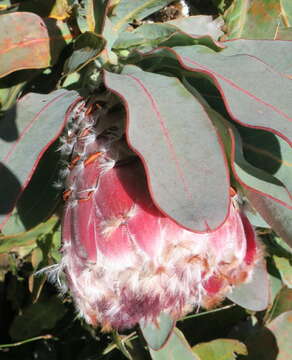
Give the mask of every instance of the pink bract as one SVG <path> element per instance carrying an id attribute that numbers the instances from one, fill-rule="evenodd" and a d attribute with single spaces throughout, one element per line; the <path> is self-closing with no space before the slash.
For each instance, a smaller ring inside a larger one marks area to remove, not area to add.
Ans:
<path id="1" fill-rule="evenodd" d="M 115 162 L 118 157 L 117 151 L 112 151 L 117 145 L 109 142 L 85 141 L 79 138 L 78 161 L 74 162 L 67 180 L 66 206 L 63 221 L 63 255 L 62 266 L 66 273 L 68 284 L 79 312 L 89 324 L 102 326 L 104 330 L 130 328 L 142 320 L 155 322 L 162 310 L 176 319 L 198 307 L 211 307 L 219 304 L 235 285 L 248 281 L 252 275 L 253 268 L 260 256 L 260 249 L 256 241 L 254 230 L 248 220 L 239 208 L 234 197 L 226 222 L 216 231 L 200 234 L 186 230 L 161 213 L 155 206 L 149 194 L 143 164 L 136 158 L 120 164 Z"/>

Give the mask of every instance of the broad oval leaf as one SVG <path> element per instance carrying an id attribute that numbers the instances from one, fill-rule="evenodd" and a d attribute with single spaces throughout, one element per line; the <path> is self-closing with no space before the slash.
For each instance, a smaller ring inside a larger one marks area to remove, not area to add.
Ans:
<path id="1" fill-rule="evenodd" d="M 290 263 L 292 259 L 292 257 L 289 258 L 291 259 L 288 259 L 284 257 L 279 257 L 275 255 L 274 254 L 273 258 L 276 266 L 281 275 L 282 280 L 285 285 L 291 290 L 291 301 L 292 299 L 292 267 Z M 292 300 L 291 302 L 291 307 L 292 305 Z"/>
<path id="2" fill-rule="evenodd" d="M 55 0 L 54 3 L 54 4 L 50 10 L 49 15 L 50 18 L 53 18 L 59 20 L 65 20 L 69 18 L 70 17 L 70 13 L 72 10 L 71 4 L 72 4 L 71 0 Z"/>
<path id="3" fill-rule="evenodd" d="M 17 12 L 0 15 L 0 61 L 1 65 L 0 78 L 12 72 L 22 69 L 35 69 L 44 68 L 52 65 L 56 62 L 61 51 L 66 44 L 66 40 L 71 39 L 72 37 L 67 27 L 64 23 L 60 23 L 61 27 L 57 25 L 58 23 L 53 19 L 48 19 L 45 21 L 37 15 L 29 12 Z"/>
<path id="4" fill-rule="evenodd" d="M 249 354 L 248 359 L 253 360 L 265 359 L 266 360 L 291 360 L 292 348 L 291 336 L 292 328 L 292 311 L 288 311 L 283 313 L 277 317 L 265 327 L 250 336 L 246 340 L 246 344 L 248 348 L 248 352 Z"/>
<path id="5" fill-rule="evenodd" d="M 291 180 L 292 172 L 292 148 L 281 138 L 272 133 L 260 130 L 251 129 L 246 127 L 240 127 L 239 131 L 241 136 L 244 155 L 248 162 L 254 166 L 265 171 L 280 180 L 285 186 L 291 197 L 292 197 L 292 184 Z"/>
<path id="6" fill-rule="evenodd" d="M 245 188 L 249 188 L 282 204 L 292 209 L 292 191 L 290 179 L 292 155 L 291 149 L 287 143 L 280 138 L 271 133 L 242 127 L 247 133 L 249 137 L 245 133 L 245 139 L 250 139 L 250 143 L 253 138 L 256 145 L 251 149 L 253 150 L 251 160 L 255 163 L 256 156 L 256 151 L 259 146 L 259 151 L 261 160 L 261 168 L 257 163 L 250 164 L 246 159 L 243 152 L 243 147 L 241 137 L 239 131 L 231 122 L 226 120 L 222 115 L 210 107 L 206 101 L 188 81 L 184 78 L 184 84 L 191 93 L 200 101 L 219 132 L 224 144 L 226 153 L 230 162 L 233 173 L 237 181 Z M 264 221 L 253 216 L 253 220 L 260 221 L 260 226 L 268 227 Z M 269 135 L 268 141 L 264 134 Z M 263 149 L 260 148 L 260 144 L 262 144 Z M 263 138 L 262 142 L 258 138 Z M 273 144 L 271 138 L 274 140 Z M 265 166 L 262 165 L 264 161 Z M 276 147 L 278 151 L 274 149 Z"/>
<path id="7" fill-rule="evenodd" d="M 292 40 L 292 27 L 287 27 L 289 28 L 284 27 L 280 27 L 279 30 L 276 35 L 276 40 Z"/>
<path id="8" fill-rule="evenodd" d="M 245 345 L 239 341 L 234 339 L 217 339 L 212 341 L 204 343 L 200 343 L 192 348 L 195 354 L 202 360 L 237 360 L 237 355 L 247 355 L 247 349 Z"/>
<path id="9" fill-rule="evenodd" d="M 274 39 L 277 34 L 279 26 L 291 26 L 292 22 L 292 6 L 290 0 L 234 0 L 229 8 L 226 12 L 224 17 L 227 35 L 226 36 L 230 38 L 268 39 Z"/>
<path id="10" fill-rule="evenodd" d="M 94 29 L 95 33 L 100 34 L 102 33 L 105 25 L 105 20 L 109 5 L 110 5 L 110 0 L 94 0 L 93 4 L 94 8 L 94 13 L 95 27 Z"/>
<path id="11" fill-rule="evenodd" d="M 24 339 L 39 335 L 43 330 L 53 329 L 58 321 L 64 316 L 67 311 L 65 306 L 59 298 L 55 297 L 51 297 L 50 299 L 45 301 L 30 305 L 24 309 L 22 313 L 14 318 L 10 328 L 10 335 L 12 338 L 17 340 Z"/>
<path id="12" fill-rule="evenodd" d="M 73 72 L 78 71 L 90 62 L 94 60 L 100 53 L 103 49 L 106 42 L 104 38 L 92 32 L 85 32 L 78 37 L 74 43 L 74 50 L 72 54 L 66 62 L 64 66 L 64 72 L 69 74 Z"/>
<path id="13" fill-rule="evenodd" d="M 206 26 L 201 26 L 202 21 L 194 21 L 201 16 L 192 18 L 191 25 L 192 33 L 183 32 L 185 31 L 175 24 L 170 23 L 146 23 L 138 27 L 134 30 L 130 32 L 126 31 L 119 34 L 119 36 L 113 45 L 113 49 L 120 50 L 134 48 L 137 50 L 139 48 L 142 52 L 145 49 L 149 50 L 158 46 L 168 46 L 193 45 L 200 44 L 205 45 L 215 50 L 221 49 L 222 45 L 212 39 L 211 34 L 214 34 L 208 28 L 208 23 L 206 20 Z M 209 16 L 205 17 L 209 19 Z"/>
<path id="14" fill-rule="evenodd" d="M 233 173 L 240 184 L 245 187 L 256 191 L 278 202 L 292 210 L 292 193 L 291 184 L 287 177 L 283 175 L 285 183 L 281 181 L 281 173 L 278 177 L 260 169 L 250 164 L 245 160 L 242 149 L 241 139 L 234 126 L 229 126 L 229 133 L 232 139 L 231 164 Z"/>
<path id="15" fill-rule="evenodd" d="M 169 338 L 175 325 L 175 321 L 168 315 L 164 313 L 161 313 L 158 320 L 158 324 L 150 323 L 146 323 L 145 325 L 143 321 L 140 322 L 140 328 L 147 343 L 153 350 L 157 350 L 163 347 Z"/>
<path id="16" fill-rule="evenodd" d="M 103 29 L 106 14 L 108 6 L 110 1 L 108 0 L 82 0 L 75 4 L 77 16 L 77 21 L 80 31 L 83 33 L 87 31 L 94 32 L 97 34 L 101 34 Z"/>
<path id="17" fill-rule="evenodd" d="M 232 293 L 228 295 L 228 298 L 235 303 L 249 310 L 256 311 L 260 311 L 264 310 L 268 307 L 270 300 L 270 293 L 268 275 L 266 268 L 266 262 L 262 261 L 255 265 L 252 279 L 247 283 L 234 287 Z"/>
<path id="18" fill-rule="evenodd" d="M 230 116 L 236 121 L 243 125 L 261 129 L 273 132 L 280 136 L 292 145 L 292 81 L 286 77 L 277 72 L 268 65 L 256 58 L 245 54 L 241 54 L 233 56 L 225 56 L 215 52 L 210 54 L 197 52 L 195 46 L 187 47 L 175 47 L 173 50 L 182 66 L 189 70 L 201 73 L 212 79 L 220 91 Z"/>
<path id="19" fill-rule="evenodd" d="M 221 54 L 225 56 L 249 54 L 250 55 L 258 58 L 272 66 L 276 70 L 288 76 L 292 76 L 292 64 L 290 60 L 292 49 L 292 41 L 270 40 L 260 40 L 238 39 L 228 41 L 223 44 L 227 47 L 222 50 Z"/>
<path id="20" fill-rule="evenodd" d="M 20 233 L 33 228 L 51 216 L 60 201 L 60 189 L 53 185 L 60 182 L 59 169 L 60 171 L 60 154 L 57 150 L 59 144 L 57 140 L 45 152 L 41 158 L 25 190 L 19 195 L 20 188 L 14 188 L 15 194 L 17 201 L 13 210 L 9 215 L 8 219 L 5 223 L 1 230 L 6 235 Z M 13 206 L 13 202 L 10 196 L 5 196 L 2 191 L 1 197 L 2 203 Z M 5 184 L 6 180 L 4 176 L 3 178 L 4 188 L 8 190 L 12 188 L 12 184 Z"/>
<path id="21" fill-rule="evenodd" d="M 187 342 L 182 332 L 175 328 L 168 341 L 165 346 L 161 349 L 157 351 L 150 349 L 150 353 L 152 360 L 168 360 L 172 359 L 195 360 L 201 360 L 197 356 L 192 350 L 190 346 Z"/>
<path id="22" fill-rule="evenodd" d="M 123 30 L 128 23 L 134 20 L 140 20 L 159 10 L 167 5 L 174 0 L 137 0 L 133 1 L 125 0 L 120 0 L 113 10 L 110 19 L 114 25 L 114 31 L 119 31 Z"/>
<path id="23" fill-rule="evenodd" d="M 0 236 L 0 254 L 3 253 L 13 252 L 17 253 L 19 248 L 26 247 L 37 247 L 37 240 L 38 236 L 48 233 L 52 230 L 59 220 L 56 216 L 52 216 L 49 220 L 45 222 L 40 224 L 34 228 L 29 231 L 11 235 L 7 236 Z"/>
<path id="24" fill-rule="evenodd" d="M 248 188 L 244 188 L 244 191 L 248 199 L 251 204 L 278 235 L 292 248 L 292 211 L 286 207 L 275 201 L 270 198 L 264 196 Z"/>
<path id="25" fill-rule="evenodd" d="M 199 36 L 208 35 L 214 39 L 214 40 L 218 40 L 223 34 L 221 28 L 225 22 L 220 18 L 213 20 L 212 16 L 202 15 L 198 15 L 196 16 L 180 17 L 180 18 L 173 20 L 167 22 L 167 24 L 175 25 L 177 27 L 182 31 L 192 36 Z"/>
<path id="26" fill-rule="evenodd" d="M 78 97 L 78 93 L 74 91 L 69 91 L 62 89 L 53 92 L 47 95 L 32 93 L 26 95 L 19 101 L 15 109 L 10 110 L 0 122 L 0 161 L 1 193 L 2 203 L 5 194 L 5 211 L 1 211 L 0 216 L 0 227 L 2 228 L 4 224 L 8 219 L 19 194 L 25 189 L 40 159 L 46 150 L 59 135 L 67 121 L 66 113 L 68 108 Z M 6 196 L 11 193 L 12 196 Z"/>
<path id="27" fill-rule="evenodd" d="M 128 143 L 141 158 L 144 164 L 148 179 L 148 185 L 155 204 L 166 214 L 182 226 L 193 231 L 200 232 L 214 230 L 223 224 L 228 213 L 229 203 L 229 175 L 221 143 L 211 122 L 202 106 L 183 86 L 176 78 L 145 72 L 134 66 L 127 66 L 121 75 L 105 72 L 105 82 L 107 87 L 119 95 L 123 100 L 127 109 L 127 135 Z"/>
<path id="28" fill-rule="evenodd" d="M 288 311 L 292 311 L 292 289 L 289 289 L 285 287 L 283 287 L 278 293 L 276 297 L 272 308 L 269 314 L 268 320 L 270 321 L 274 319 L 283 313 L 287 312 Z M 292 268 L 290 265 L 291 270 L 292 272 Z"/>

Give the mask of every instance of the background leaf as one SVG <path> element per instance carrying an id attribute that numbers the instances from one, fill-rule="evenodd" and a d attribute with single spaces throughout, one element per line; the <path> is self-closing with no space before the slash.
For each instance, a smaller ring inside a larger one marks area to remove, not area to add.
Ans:
<path id="1" fill-rule="evenodd" d="M 143 322 L 140 322 L 140 328 L 147 343 L 153 350 L 157 350 L 164 346 L 172 332 L 174 325 L 175 327 L 175 322 L 166 314 L 162 313 L 159 318 L 157 324 L 147 323 L 149 324 L 143 324 Z"/>
<path id="2" fill-rule="evenodd" d="M 10 330 L 10 334 L 13 339 L 18 340 L 27 338 L 35 336 L 39 334 L 44 330 L 49 330 L 53 328 L 58 320 L 59 320 L 65 315 L 66 309 L 61 300 L 55 297 L 51 297 L 48 301 L 31 305 L 25 309 L 23 313 L 15 318 L 11 326 Z"/>
<path id="3" fill-rule="evenodd" d="M 291 190 L 292 190 L 291 185 L 286 177 L 290 171 L 289 166 L 287 173 L 283 161 L 282 173 L 279 171 L 281 180 L 275 175 L 272 175 L 261 169 L 248 163 L 245 159 L 242 149 L 242 144 L 240 136 L 234 127 L 229 126 L 229 130 L 232 141 L 232 154 L 231 161 L 233 172 L 238 182 L 244 187 L 251 189 L 280 203 L 284 206 L 287 206 L 291 211 L 292 207 Z M 286 183 L 281 182 L 282 178 Z"/>
<path id="4" fill-rule="evenodd" d="M 260 311 L 265 310 L 268 306 L 270 301 L 269 284 L 268 276 L 265 262 L 261 260 L 255 267 L 253 271 L 253 275 L 249 282 L 234 287 L 232 291 L 228 296 L 228 298 L 237 304 L 249 310 L 256 311 Z"/>
<path id="5" fill-rule="evenodd" d="M 292 256 L 288 259 L 284 257 L 275 256 L 274 254 L 273 258 L 276 265 L 281 275 L 282 280 L 285 285 L 289 288 L 292 289 L 292 268 L 291 264 L 292 260 Z"/>
<path id="6" fill-rule="evenodd" d="M 219 43 L 214 41 L 212 37 L 216 38 L 218 30 L 211 20 L 209 16 L 196 16 L 192 17 L 184 18 L 184 23 L 180 23 L 179 21 L 171 21 L 164 23 L 147 23 L 143 24 L 132 31 L 128 31 L 122 32 L 114 43 L 112 48 L 119 50 L 124 49 L 129 50 L 132 48 L 140 48 L 149 51 L 150 49 L 159 46 L 171 46 L 188 45 L 203 44 L 215 50 L 220 49 Z"/>
<path id="7" fill-rule="evenodd" d="M 292 65 L 290 60 L 290 54 L 292 50 L 292 42 L 290 41 L 259 40 L 239 39 L 236 39 L 229 41 L 223 43 L 227 47 L 219 53 L 225 56 L 244 54 L 248 54 L 257 58 L 258 58 L 272 66 L 275 70 L 288 76 L 292 76 Z"/>
<path id="8" fill-rule="evenodd" d="M 182 333 L 176 328 L 172 333 L 166 345 L 161 349 L 157 351 L 150 349 L 151 358 L 154 360 L 168 360 L 173 359 L 196 360 L 200 360 L 192 351 Z"/>
<path id="9" fill-rule="evenodd" d="M 0 61 L 1 65 L 0 78 L 14 71 L 22 69 L 35 69 L 44 68 L 53 65 L 57 60 L 68 39 L 73 38 L 65 24 L 58 27 L 61 24 L 52 19 L 48 19 L 46 22 L 36 14 L 23 12 L 5 14 L 0 16 Z"/>
<path id="10" fill-rule="evenodd" d="M 59 20 L 65 20 L 69 18 L 70 17 L 70 13 L 72 10 L 72 4 L 74 0 L 55 0 L 55 2 L 51 10 L 50 11 L 49 17 L 52 18 Z"/>
<path id="11" fill-rule="evenodd" d="M 175 47 L 174 50 L 182 66 L 191 71 L 200 72 L 212 78 L 219 90 L 224 100 L 226 108 L 232 119 L 243 125 L 271 131 L 282 137 L 288 143 L 292 143 L 292 127 L 291 123 L 292 109 L 288 94 L 292 93 L 292 82 L 274 71 L 270 71 L 269 66 L 261 61 L 249 55 L 223 56 L 219 53 L 213 53 L 209 54 L 197 53 L 195 45 L 188 47 Z M 265 89 L 269 89 L 268 93 Z"/>
<path id="12" fill-rule="evenodd" d="M 60 134 L 67 120 L 66 115 L 67 108 L 77 99 L 77 93 L 73 91 L 68 91 L 61 89 L 46 95 L 32 93 L 27 95 L 20 100 L 17 106 L 7 113 L 0 123 L 0 134 L 1 132 L 0 147 L 1 165 L 0 169 L 1 177 L 1 201 L 0 222 L 3 226 L 12 210 L 19 195 L 26 187 L 41 157 L 45 151 Z"/>
<path id="13" fill-rule="evenodd" d="M 292 311 L 292 289 L 288 289 L 287 287 L 283 287 L 279 292 L 276 297 L 272 308 L 269 314 L 268 318 L 268 322 L 276 318 L 283 313 L 284 313 L 288 311 Z"/>
<path id="14" fill-rule="evenodd" d="M 2 228 L 2 232 L 6 235 L 23 232 L 36 226 L 50 217 L 54 211 L 57 211 L 57 207 L 60 200 L 60 185 L 58 188 L 55 184 L 60 184 L 60 173 L 61 165 L 60 153 L 58 150 L 59 142 L 55 142 L 43 155 L 27 186 L 20 195 L 12 212 Z"/>
<path id="15" fill-rule="evenodd" d="M 281 204 L 269 198 L 255 192 L 250 189 L 245 188 L 244 191 L 248 199 L 251 204 L 260 214 L 264 219 L 283 240 L 286 241 L 289 246 L 292 247 L 292 211 Z"/>
<path id="16" fill-rule="evenodd" d="M 244 155 L 247 161 L 255 167 L 261 169 L 275 177 L 283 183 L 291 197 L 292 191 L 291 177 L 292 163 L 292 148 L 281 138 L 271 133 L 265 131 L 252 129 L 244 127 L 240 127 L 239 130 L 241 136 Z"/>
<path id="17" fill-rule="evenodd" d="M 37 246 L 37 238 L 41 235 L 48 233 L 54 228 L 58 221 L 58 218 L 54 216 L 45 222 L 40 224 L 31 230 L 26 232 L 11 235 L 7 236 L 0 236 L 0 253 L 17 252 L 19 248 L 24 247 L 30 247 L 32 248 Z"/>
<path id="18" fill-rule="evenodd" d="M 287 0 L 233 0 L 231 5 L 224 15 L 228 38 L 270 39 L 274 39 L 279 26 L 283 26 L 287 27 L 292 25 L 292 8 L 291 1 Z"/>
<path id="19" fill-rule="evenodd" d="M 109 2 L 109 0 L 81 0 L 76 4 L 77 21 L 79 28 L 82 33 L 87 32 L 93 32 L 97 34 L 101 34 L 103 29 L 105 16 Z"/>
<path id="20" fill-rule="evenodd" d="M 76 39 L 74 43 L 74 50 L 72 54 L 66 62 L 64 68 L 64 73 L 71 73 L 79 70 L 97 57 L 103 49 L 105 45 L 105 40 L 103 37 L 99 36 L 92 32 L 85 32 Z"/>
<path id="21" fill-rule="evenodd" d="M 222 29 L 221 31 L 221 26 L 223 26 L 223 21 L 219 18 L 213 20 L 212 16 L 197 15 L 197 16 L 180 17 L 177 19 L 166 22 L 169 24 L 174 25 L 178 28 L 183 32 L 191 36 L 208 35 L 214 40 L 218 40 L 223 34 Z"/>
<path id="22" fill-rule="evenodd" d="M 17 99 L 28 82 L 33 80 L 38 74 L 40 70 L 20 70 L 5 77 L 0 79 L 0 118 L 2 117 L 3 113 L 9 109 L 15 104 Z"/>
<path id="23" fill-rule="evenodd" d="M 286 27 L 280 27 L 277 32 L 275 40 L 292 40 L 292 27 L 284 28 Z"/>
<path id="24" fill-rule="evenodd" d="M 198 344 L 192 348 L 194 352 L 199 358 L 201 360 L 234 360 L 238 358 L 236 354 L 241 355 L 247 355 L 247 350 L 245 345 L 237 340 L 231 339 L 217 339 L 210 342 Z"/>
<path id="25" fill-rule="evenodd" d="M 119 31 L 124 30 L 128 23 L 134 20 L 140 20 L 159 10 L 167 5 L 174 0 L 138 0 L 132 1 L 124 0 L 120 0 L 116 6 L 113 9 L 110 19 L 114 26 L 114 31 Z"/>
<path id="26" fill-rule="evenodd" d="M 290 360 L 292 352 L 291 334 L 292 328 L 292 311 L 289 311 L 282 314 L 276 318 L 265 327 L 260 329 L 258 332 L 247 338 L 246 342 L 248 349 L 249 356 L 248 359 L 253 360 L 265 359 L 266 360 Z"/>
<path id="27" fill-rule="evenodd" d="M 185 78 L 184 83 L 188 89 L 203 105 L 220 134 L 223 141 L 228 158 L 236 180 L 243 186 L 263 194 L 265 196 L 270 197 L 288 207 L 292 206 L 291 198 L 292 190 L 290 180 L 290 163 L 292 163 L 292 153 L 291 148 L 285 141 L 273 134 L 265 131 L 252 129 L 239 126 L 235 127 L 231 122 L 227 120 L 219 113 L 209 106 L 207 102 L 193 86 Z M 270 227 L 263 219 L 250 211 L 248 216 L 255 221 L 257 226 L 266 227 Z"/>
<path id="28" fill-rule="evenodd" d="M 94 31 L 96 34 L 100 34 L 104 31 L 103 30 L 105 23 L 105 18 L 110 1 L 111 0 L 95 0 L 93 3 L 94 7 L 94 11 L 95 25 Z"/>

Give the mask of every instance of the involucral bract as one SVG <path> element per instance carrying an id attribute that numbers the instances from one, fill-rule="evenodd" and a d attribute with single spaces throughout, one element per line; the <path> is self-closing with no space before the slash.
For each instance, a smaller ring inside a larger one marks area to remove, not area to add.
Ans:
<path id="1" fill-rule="evenodd" d="M 96 122 L 85 116 L 74 139 L 72 160 L 69 169 L 66 183 L 67 189 L 64 193 L 65 205 L 62 228 L 63 246 L 63 256 L 61 267 L 65 272 L 68 285 L 79 313 L 91 325 L 102 326 L 104 330 L 130 328 L 140 322 L 155 322 L 162 311 L 177 319 L 196 308 L 201 307 L 209 308 L 218 305 L 235 285 L 249 281 L 252 276 L 254 266 L 261 256 L 261 250 L 256 240 L 255 233 L 250 223 L 237 204 L 236 196 L 232 197 L 228 218 L 220 228 L 213 232 L 195 233 L 184 229 L 162 213 L 154 204 L 149 193 L 145 172 L 141 161 L 125 148 L 126 143 L 122 137 L 118 138 L 96 131 Z"/>

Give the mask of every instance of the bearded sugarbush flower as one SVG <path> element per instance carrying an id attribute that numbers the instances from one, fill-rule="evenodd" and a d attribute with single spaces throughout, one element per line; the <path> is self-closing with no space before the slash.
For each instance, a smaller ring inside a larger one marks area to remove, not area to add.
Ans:
<path id="1" fill-rule="evenodd" d="M 154 204 L 149 193 L 143 165 L 139 159 L 125 147 L 125 142 L 120 136 L 113 136 L 112 130 L 98 130 L 94 116 L 79 117 L 72 137 L 72 130 L 66 145 L 73 149 L 73 153 L 66 184 L 68 189 L 63 193 L 66 201 L 62 226 L 63 248 L 63 257 L 61 267 L 66 273 L 67 281 L 79 313 L 89 324 L 102 326 L 104 330 L 130 328 L 140 321 L 155 322 L 162 311 L 176 319 L 200 306 L 207 308 L 214 306 L 221 302 L 234 285 L 249 281 L 261 251 L 256 241 L 254 230 L 246 217 L 241 211 L 233 194 L 228 217 L 224 224 L 216 231 L 205 233 L 194 233 L 183 228 L 162 213 Z"/>

